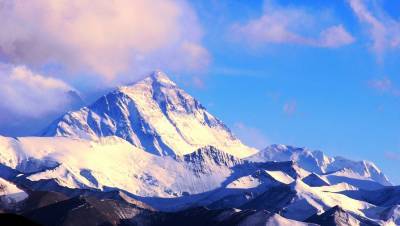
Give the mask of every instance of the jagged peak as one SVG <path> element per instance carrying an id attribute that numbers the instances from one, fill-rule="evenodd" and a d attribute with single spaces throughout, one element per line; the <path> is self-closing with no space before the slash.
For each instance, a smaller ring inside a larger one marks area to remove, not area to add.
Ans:
<path id="1" fill-rule="evenodd" d="M 149 77 L 150 78 L 155 82 L 160 83 L 158 84 L 169 85 L 176 86 L 176 84 L 168 77 L 166 73 L 165 73 L 160 70 L 154 70 Z"/>
<path id="2" fill-rule="evenodd" d="M 234 156 L 221 150 L 211 145 L 207 145 L 207 146 L 202 147 L 191 153 L 185 155 L 182 157 L 204 156 L 223 156 L 235 158 Z"/>
<path id="3" fill-rule="evenodd" d="M 349 173 L 347 174 L 352 174 L 357 173 L 354 170 L 348 167 L 343 167 L 345 168 L 341 168 L 337 170 L 331 171 L 329 171 L 323 174 L 324 175 L 339 174 L 344 174 Z"/>
<path id="4" fill-rule="evenodd" d="M 341 173 L 341 169 L 345 174 L 347 170 L 351 174 L 357 174 L 361 177 L 368 178 L 384 185 L 391 185 L 390 181 L 375 164 L 366 160 L 360 161 L 356 161 L 338 156 L 333 157 L 324 154 L 322 151 L 286 145 L 275 144 L 267 147 L 263 150 L 248 158 L 249 160 L 258 162 L 275 160 L 284 161 L 292 160 L 298 162 L 301 167 L 311 172 L 315 172 L 321 175 L 336 173 Z"/>
<path id="5" fill-rule="evenodd" d="M 303 182 L 312 187 L 328 186 L 330 185 L 328 181 L 323 178 L 319 175 L 313 172 L 311 174 L 301 180 L 303 180 Z"/>
<path id="6" fill-rule="evenodd" d="M 167 74 L 160 70 L 155 70 L 142 79 L 135 82 L 120 86 L 117 89 L 118 92 L 128 93 L 132 90 L 139 89 L 137 88 L 141 86 L 144 87 L 148 87 L 150 88 L 156 86 L 173 88 L 177 88 L 177 87 L 176 83 L 172 81 L 173 80 L 169 78 Z"/>
<path id="7" fill-rule="evenodd" d="M 296 178 L 303 178 L 310 174 L 309 173 L 309 172 L 303 169 L 294 161 L 269 161 L 271 162 L 260 163 L 264 165 L 262 167 L 270 171 L 283 171 L 289 175 L 291 177 L 295 179 Z"/>
<path id="8" fill-rule="evenodd" d="M 230 154 L 220 150 L 213 146 L 208 145 L 210 146 L 205 146 L 201 148 L 200 148 L 193 152 L 185 155 L 183 156 L 182 157 L 185 162 L 194 163 L 204 162 L 207 161 L 211 161 L 218 165 L 232 166 L 236 164 L 240 164 L 244 161 Z"/>
<path id="9" fill-rule="evenodd" d="M 126 140 L 136 146 L 156 155 L 181 155 L 189 153 L 205 145 L 212 145 L 240 157 L 247 157 L 256 151 L 242 144 L 221 121 L 207 111 L 205 107 L 193 97 L 177 86 L 164 72 L 157 70 L 142 80 L 130 85 L 121 86 L 98 99 L 95 103 L 78 111 L 70 112 L 55 121 L 42 132 L 42 136 L 61 136 L 80 137 L 86 139 L 98 139 L 98 137 L 116 135 Z"/>
<path id="10" fill-rule="evenodd" d="M 292 190 L 297 192 L 302 191 L 300 192 L 308 191 L 310 190 L 310 186 L 305 183 L 299 178 L 294 178 L 295 180 L 290 184 L 289 185 L 289 186 Z"/>
<path id="11" fill-rule="evenodd" d="M 336 212 L 346 213 L 346 211 L 338 205 L 337 205 L 333 207 L 323 213 L 323 214 L 330 215 L 331 215 Z"/>
<path id="12" fill-rule="evenodd" d="M 305 220 L 306 222 L 315 223 L 322 225 L 379 225 L 374 222 L 360 216 L 356 217 L 339 206 L 337 205 L 320 214 L 316 214 Z"/>

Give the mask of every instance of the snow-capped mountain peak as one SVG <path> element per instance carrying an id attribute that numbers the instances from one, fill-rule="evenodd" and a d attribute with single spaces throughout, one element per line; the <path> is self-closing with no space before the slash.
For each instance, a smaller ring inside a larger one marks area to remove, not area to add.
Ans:
<path id="1" fill-rule="evenodd" d="M 333 175 L 336 177 L 349 177 L 359 179 L 371 180 L 386 186 L 391 184 L 388 179 L 374 163 L 367 161 L 354 161 L 341 157 L 330 157 L 319 151 L 313 151 L 306 148 L 302 148 L 284 145 L 272 145 L 254 155 L 249 157 L 248 160 L 257 162 L 270 161 L 294 161 L 302 168 L 310 172 L 313 172 L 320 175 Z"/>
<path id="2" fill-rule="evenodd" d="M 160 84 L 173 86 L 177 86 L 176 85 L 165 73 L 160 70 L 157 70 L 153 72 L 150 77 L 151 78 L 156 81 Z"/>
<path id="3" fill-rule="evenodd" d="M 138 147 L 156 155 L 182 155 L 190 153 L 202 147 L 210 145 L 238 157 L 246 157 L 256 152 L 256 150 L 243 145 L 220 120 L 212 115 L 195 99 L 179 87 L 164 73 L 160 71 L 155 71 L 148 77 L 129 86 L 122 86 L 98 99 L 94 104 L 66 114 L 54 122 L 43 132 L 42 136 L 68 136 L 89 139 L 95 139 L 106 136 L 118 136 Z"/>

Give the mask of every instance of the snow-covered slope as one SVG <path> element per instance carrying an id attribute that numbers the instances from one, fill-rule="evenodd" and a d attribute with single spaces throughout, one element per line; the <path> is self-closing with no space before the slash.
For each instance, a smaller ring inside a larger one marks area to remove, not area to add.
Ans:
<path id="1" fill-rule="evenodd" d="M 291 225 L 292 226 L 316 226 L 315 224 L 305 223 L 285 218 L 277 214 L 272 214 L 266 211 L 258 211 L 253 214 L 245 218 L 239 225 L 240 226 L 252 226 L 256 225 L 275 226 L 279 226 L 279 225 L 283 226 L 287 225 L 287 226 Z"/>
<path id="2" fill-rule="evenodd" d="M 171 157 L 159 157 L 146 152 L 117 137 L 109 137 L 94 141 L 62 137 L 42 138 L 36 137 L 16 139 L 10 138 L 1 138 L 0 152 L 1 156 L 0 163 L 24 173 L 30 173 L 29 180 L 51 179 L 57 179 L 57 183 L 63 186 L 71 188 L 93 188 L 103 190 L 109 188 L 118 188 L 142 196 L 171 197 L 179 196 L 183 192 L 188 192 L 192 194 L 200 193 L 219 186 L 222 180 L 231 173 L 228 167 L 216 164 L 209 164 L 207 170 L 211 174 L 206 174 L 206 179 L 200 175 L 195 177 L 190 165 L 178 161 Z"/>
<path id="3" fill-rule="evenodd" d="M 150 203 L 162 209 L 166 207 L 173 209 L 178 209 L 184 206 L 199 203 L 206 205 L 228 196 L 233 197 L 243 196 L 244 192 L 254 192 L 254 197 L 272 186 L 284 185 L 288 186 L 309 175 L 310 173 L 301 169 L 292 162 L 277 162 L 255 163 L 247 162 L 219 150 L 211 146 L 205 147 L 187 155 L 175 157 L 153 155 L 137 148 L 124 140 L 117 137 L 107 137 L 94 141 L 90 141 L 76 138 L 58 137 L 35 137 L 17 139 L 0 137 L 0 163 L 25 174 L 29 180 L 34 181 L 52 180 L 61 186 L 69 188 L 86 188 L 106 191 L 117 189 L 125 191 L 133 195 L 145 198 Z M 246 199 L 235 203 L 247 202 Z M 157 196 L 155 200 L 150 199 Z"/>
<path id="4" fill-rule="evenodd" d="M 307 149 L 284 145 L 272 145 L 248 158 L 248 160 L 257 162 L 270 161 L 287 161 L 291 160 L 296 162 L 301 167 L 306 170 L 320 175 L 325 174 L 335 174 L 329 178 L 335 183 L 343 182 L 340 178 L 349 177 L 355 179 L 352 181 L 359 180 L 370 181 L 376 182 L 384 186 L 391 185 L 388 179 L 374 163 L 366 161 L 354 161 L 339 157 L 332 157 L 326 156 L 322 151 L 312 151 Z M 362 181 L 359 183 L 363 185 Z M 377 186 L 373 187 L 377 189 Z"/>
<path id="5" fill-rule="evenodd" d="M 256 150 L 243 145 L 222 122 L 209 113 L 200 103 L 180 88 L 162 72 L 156 71 L 150 76 L 130 86 L 124 86 L 102 97 L 89 107 L 85 107 L 76 112 L 69 112 L 54 122 L 43 132 L 42 136 L 68 136 L 95 139 L 102 137 L 115 135 L 126 140 L 139 148 L 158 155 L 183 155 L 192 152 L 201 147 L 210 145 L 238 157 L 244 157 L 254 154 Z"/>
<path id="6" fill-rule="evenodd" d="M 118 189 L 140 197 L 154 197 L 167 199 L 180 198 L 190 195 L 195 195 L 208 192 L 228 185 L 241 177 L 253 174 L 259 168 L 251 164 L 246 165 L 242 160 L 211 146 L 204 147 L 192 153 L 182 156 L 157 156 L 139 149 L 123 139 L 113 136 L 93 141 L 76 138 L 60 137 L 28 137 L 16 139 L 12 138 L 0 137 L 0 164 L 26 175 L 29 180 L 33 181 L 50 180 L 61 186 L 69 188 L 82 188 L 97 189 L 103 191 Z M 278 163 L 271 163 L 263 167 L 271 171 L 290 170 L 286 164 Z M 164 204 L 171 208 L 179 208 L 180 202 L 174 202 L 176 204 L 156 202 L 162 209 Z M 242 182 L 238 181 L 243 184 L 237 186 L 247 186 Z M 193 200 L 188 200 L 191 204 L 193 204 Z"/>
<path id="7" fill-rule="evenodd" d="M 7 209 L 11 208 L 17 204 L 17 203 L 22 201 L 28 197 L 28 194 L 24 191 L 20 189 L 14 184 L 8 181 L 1 178 L 0 179 L 0 209 Z"/>
<path id="8" fill-rule="evenodd" d="M 365 216 L 365 211 L 376 206 L 366 202 L 350 198 L 342 194 L 322 190 L 308 186 L 300 180 L 297 180 L 288 185 L 282 185 L 270 188 L 262 194 L 248 202 L 244 204 L 241 208 L 250 209 L 265 209 L 271 211 L 278 212 L 283 216 L 288 218 L 302 221 L 316 213 L 322 213 L 326 210 L 337 205 L 350 212 L 361 216 Z"/>
<path id="9" fill-rule="evenodd" d="M 0 137 L 0 165 L 17 171 L 22 174 L 16 178 L 18 182 L 25 178 L 33 182 L 24 185 L 29 186 L 33 184 L 35 189 L 53 190 L 55 184 L 62 187 L 74 189 L 89 189 L 98 192 L 120 191 L 159 210 L 175 211 L 197 206 L 208 206 L 212 208 L 232 208 L 266 210 L 273 213 L 277 213 L 286 218 L 302 221 L 316 213 L 320 214 L 332 207 L 339 206 L 347 212 L 368 219 L 380 221 L 384 216 L 387 221 L 398 221 L 397 209 L 385 211 L 379 205 L 349 194 L 363 192 L 356 187 L 344 182 L 332 185 L 328 183 L 312 187 L 303 182 L 309 179 L 313 182 L 316 177 L 320 180 L 327 180 L 322 176 L 314 175 L 300 167 L 294 161 L 282 162 L 252 162 L 235 157 L 212 146 L 206 146 L 184 156 L 156 156 L 140 149 L 123 139 L 114 136 L 91 140 L 67 137 L 34 137 L 14 138 Z M 396 197 L 386 198 L 392 200 Z M 285 220 L 278 218 L 274 220 Z"/>

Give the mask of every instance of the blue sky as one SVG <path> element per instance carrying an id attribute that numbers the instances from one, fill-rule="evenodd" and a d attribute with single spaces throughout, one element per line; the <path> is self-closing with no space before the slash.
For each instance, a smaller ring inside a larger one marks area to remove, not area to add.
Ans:
<path id="1" fill-rule="evenodd" d="M 7 13 L 0 13 L 1 26 L 9 33 L 1 32 L 0 40 L 0 88 L 13 87 L 14 92 L 0 92 L 0 96 L 7 104 L 0 104 L 0 135 L 31 135 L 68 108 L 70 103 L 64 91 L 74 89 L 90 101 L 116 85 L 140 79 L 150 70 L 157 68 L 164 70 L 186 90 L 198 99 L 213 113 L 221 119 L 241 138 L 247 143 L 261 148 L 272 143 L 288 144 L 322 150 L 330 155 L 338 155 L 359 160 L 364 159 L 374 161 L 395 183 L 400 184 L 399 166 L 400 160 L 400 71 L 399 66 L 400 26 L 399 1 L 380 0 L 296 1 L 283 0 L 269 1 L 228 1 L 206 0 L 171 3 L 160 2 L 160 7 L 142 4 L 145 19 L 133 27 L 121 22 L 139 20 L 130 14 L 109 22 L 109 18 L 94 10 L 91 16 L 98 20 L 84 20 L 81 14 L 64 10 L 68 18 L 76 18 L 77 25 L 58 17 L 39 19 L 18 14 L 11 7 Z M 15 29 L 15 21 L 22 21 L 30 30 Z M 127 1 L 114 9 L 138 8 Z M 22 46 L 10 46 L 11 41 L 30 40 Z M 95 26 L 97 22 L 111 25 L 103 30 Z M 60 35 L 57 27 L 65 26 L 65 32 L 72 35 Z M 80 24 L 88 25 L 87 34 L 82 31 Z M 32 110 L 41 108 L 41 112 L 32 117 Z M 31 97 L 27 99 L 20 93 L 29 92 Z M 29 32 L 40 29 L 44 35 Z M 2 16 L 14 19 L 7 22 Z M 24 48 L 24 54 L 20 54 L 19 48 Z M 50 20 L 55 24 L 46 24 Z"/>
<path id="2" fill-rule="evenodd" d="M 333 14 L 337 23 L 343 24 L 355 38 L 355 43 L 337 48 L 322 48 L 286 43 L 282 44 L 262 43 L 255 47 L 238 42 L 226 40 L 227 30 L 232 21 L 246 21 L 250 18 L 259 18 L 263 13 L 263 1 L 253 1 L 250 6 L 247 1 L 237 1 L 218 5 L 218 10 L 205 10 L 204 2 L 198 7 L 202 22 L 206 27 L 206 44 L 214 59 L 204 79 L 204 88 L 187 86 L 188 91 L 201 100 L 210 110 L 221 118 L 247 142 L 260 145 L 275 143 L 290 144 L 323 150 L 329 155 L 339 155 L 356 159 L 365 159 L 373 161 L 385 171 L 393 181 L 400 183 L 398 172 L 400 160 L 400 96 L 393 91 L 400 84 L 399 55 L 396 49 L 385 52 L 383 61 L 371 49 L 371 40 L 366 27 L 361 24 L 346 1 L 320 1 L 316 4 L 309 4 L 317 1 L 303 1 L 298 5 L 290 5 L 290 7 L 306 8 L 311 11 L 326 10 Z M 394 19 L 400 16 L 394 9 L 399 8 L 399 3 L 384 1 L 382 6 Z M 386 80 L 390 82 L 392 88 L 382 87 Z M 287 1 L 279 1 L 279 6 L 286 7 Z M 373 86 L 377 82 L 382 82 L 381 86 Z"/>

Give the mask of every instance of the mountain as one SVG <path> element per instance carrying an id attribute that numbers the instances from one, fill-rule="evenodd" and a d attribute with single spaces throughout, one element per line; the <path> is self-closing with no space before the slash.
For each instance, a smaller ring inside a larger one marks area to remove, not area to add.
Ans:
<path id="1" fill-rule="evenodd" d="M 225 209 L 211 209 L 203 207 L 191 208 L 182 211 L 174 212 L 160 212 L 145 207 L 137 201 L 133 202 L 139 205 L 123 201 L 93 196 L 78 196 L 71 198 L 66 198 L 59 194 L 52 192 L 33 192 L 29 202 L 31 205 L 27 208 L 21 208 L 20 213 L 25 217 L 14 215 L 0 215 L 0 222 L 8 222 L 4 225 L 19 225 L 14 222 L 28 222 L 20 225 L 39 225 L 32 222 L 36 222 L 46 226 L 55 225 L 66 226 L 111 225 L 139 226 L 190 225 L 194 226 L 211 225 L 227 226 L 236 225 L 250 226 L 255 225 L 265 225 L 269 226 L 282 225 L 292 225 L 299 226 L 314 225 L 284 218 L 278 214 L 269 212 L 265 210 L 242 210 L 229 208 Z M 36 209 L 33 204 L 37 204 Z M 46 201 L 42 202 L 44 198 Z"/>
<path id="2" fill-rule="evenodd" d="M 317 214 L 316 214 L 307 219 L 306 222 L 308 222 L 315 223 L 319 225 L 330 226 L 371 226 L 376 225 L 376 226 L 380 225 L 374 222 L 373 222 L 366 219 L 362 219 L 354 217 L 353 215 L 347 212 L 338 206 L 336 206 L 319 215 Z"/>
<path id="3" fill-rule="evenodd" d="M 74 90 L 71 90 L 67 92 L 67 95 L 70 100 L 70 108 L 74 110 L 77 109 L 78 109 L 85 105 L 85 102 L 82 97 L 78 92 Z"/>
<path id="4" fill-rule="evenodd" d="M 321 213 L 328 209 L 337 205 L 344 209 L 358 215 L 365 216 L 365 211 L 375 206 L 366 202 L 353 199 L 339 193 L 329 191 L 324 189 L 314 188 L 307 185 L 300 180 L 297 180 L 292 183 L 287 185 L 281 185 L 276 187 L 272 187 L 265 191 L 264 193 L 240 207 L 246 209 L 265 209 L 274 212 L 278 212 L 283 216 L 287 218 L 302 221 L 316 213 Z"/>
<path id="5" fill-rule="evenodd" d="M 4 179 L 0 178 L 0 210 L 6 210 L 11 209 L 15 207 L 17 203 L 22 201 L 28 197 L 28 195 L 26 192 L 19 188 L 14 184 Z"/>
<path id="6" fill-rule="evenodd" d="M 350 190 L 342 192 L 346 195 L 355 199 L 366 201 L 375 205 L 388 207 L 393 206 L 400 205 L 400 186 L 389 186 L 391 187 L 386 187 L 381 189 L 375 190 L 369 191 L 371 190 L 352 191 Z"/>
<path id="7" fill-rule="evenodd" d="M 337 204 L 347 211 L 365 217 L 376 205 L 347 196 L 342 192 L 349 189 L 358 190 L 344 182 L 325 186 L 313 187 L 309 186 L 302 181 L 312 174 L 301 168 L 294 161 L 282 162 L 252 162 L 238 158 L 211 146 L 206 146 L 186 155 L 180 156 L 157 156 L 139 149 L 123 139 L 116 137 L 106 137 L 91 141 L 82 139 L 63 137 L 27 137 L 15 139 L 2 137 L 0 141 L 1 153 L 0 164 L 18 171 L 20 175 L 15 179 L 25 186 L 37 190 L 50 190 L 61 191 L 65 188 L 83 192 L 87 190 L 104 194 L 114 191 L 122 191 L 128 196 L 144 203 L 159 211 L 176 211 L 201 206 L 208 206 L 212 208 L 230 208 L 266 210 L 272 213 L 277 213 L 286 218 L 301 221 L 316 213 L 321 213 Z M 111 199 L 121 199 L 111 195 Z"/>
<path id="8" fill-rule="evenodd" d="M 330 186 L 328 185 L 330 185 L 328 181 L 327 180 L 323 178 L 319 175 L 315 173 L 311 173 L 310 175 L 304 178 L 303 177 L 303 182 L 312 187 Z"/>
<path id="9" fill-rule="evenodd" d="M 254 155 L 247 158 L 248 160 L 257 162 L 270 161 L 294 161 L 302 168 L 306 170 L 323 176 L 328 182 L 337 183 L 344 180 L 357 186 L 359 186 L 365 189 L 371 188 L 376 189 L 391 185 L 388 179 L 374 163 L 366 161 L 354 161 L 339 157 L 332 157 L 326 156 L 322 151 L 312 151 L 308 149 L 284 145 L 272 145 L 262 150 Z M 377 183 L 370 183 L 371 181 Z"/>
<path id="10" fill-rule="evenodd" d="M 50 205 L 56 203 L 67 200 L 68 198 L 69 197 L 61 193 L 52 191 L 37 191 L 27 190 L 26 193 L 28 194 L 27 198 L 19 202 L 18 202 L 16 210 L 18 212 L 26 212 L 30 211 Z"/>
<path id="11" fill-rule="evenodd" d="M 40 226 L 40 225 L 20 215 L 8 213 L 0 213 L 0 225 L 14 225 L 33 226 Z"/>
<path id="12" fill-rule="evenodd" d="M 388 222 L 392 222 L 395 225 L 400 225 L 400 205 L 394 205 L 394 206 L 386 208 L 381 214 L 382 221 L 383 220 Z"/>
<path id="13" fill-rule="evenodd" d="M 207 205 L 226 196 L 235 194 L 242 191 L 236 188 L 250 189 L 252 187 L 262 189 L 277 183 L 290 183 L 296 178 L 301 178 L 309 174 L 299 168 L 291 162 L 249 163 L 211 146 L 203 147 L 192 153 L 177 157 L 153 155 L 137 148 L 128 142 L 118 137 L 107 137 L 94 141 L 64 137 L 26 137 L 16 139 L 12 138 L 0 137 L 0 164 L 18 172 L 18 180 L 24 182 L 24 186 L 32 186 L 36 189 L 52 190 L 58 186 L 76 189 L 90 189 L 103 191 L 122 190 L 161 210 L 173 210 L 180 209 L 204 200 L 203 205 Z M 23 177 L 30 183 L 23 181 Z M 218 195 L 212 194 L 219 191 Z"/>
<path id="14" fill-rule="evenodd" d="M 62 201 L 42 207 L 23 213 L 23 215 L 32 220 L 46 226 L 54 225 L 63 226 L 77 226 L 100 225 L 108 225 L 112 226 L 125 225 L 137 225 L 141 226 L 147 225 L 151 225 L 158 219 L 155 212 L 131 204 L 108 199 L 99 199 L 95 197 L 87 196 L 78 196 L 73 198 Z"/>
<path id="15" fill-rule="evenodd" d="M 102 97 L 90 106 L 65 114 L 48 127 L 41 137 L 0 137 L 0 185 L 4 189 L 0 201 L 3 211 L 22 214 L 30 219 L 45 225 L 227 225 L 309 225 L 308 220 L 322 224 L 347 224 L 394 225 L 399 223 L 399 187 L 392 186 L 380 169 L 371 162 L 350 160 L 339 157 L 330 157 L 319 151 L 283 145 L 273 145 L 259 152 L 242 144 L 221 121 L 213 116 L 196 100 L 178 87 L 163 72 L 157 72 L 133 85 L 121 87 Z"/>
<path id="16" fill-rule="evenodd" d="M 155 225 L 163 225 L 186 226 L 186 225 L 197 226 L 211 225 L 220 226 L 230 226 L 234 225 L 243 226 L 255 226 L 259 225 L 270 226 L 284 225 L 301 226 L 312 226 L 317 225 L 310 223 L 305 223 L 293 220 L 288 219 L 276 214 L 263 210 L 258 211 L 254 210 L 226 209 L 220 209 L 214 210 L 202 207 L 198 208 L 190 209 L 176 213 L 168 214 L 163 221 Z"/>
<path id="17" fill-rule="evenodd" d="M 244 157 L 254 154 L 256 150 L 243 145 L 220 120 L 212 115 L 195 99 L 181 89 L 162 72 L 156 71 L 150 76 L 132 85 L 120 87 L 114 91 L 105 95 L 90 106 L 82 108 L 77 111 L 69 112 L 52 123 L 41 135 L 46 136 L 62 136 L 77 137 L 89 139 L 97 139 L 101 137 L 114 135 L 123 138 L 137 147 L 157 155 L 182 155 L 190 153 L 201 147 L 210 145 L 238 157 Z"/>

